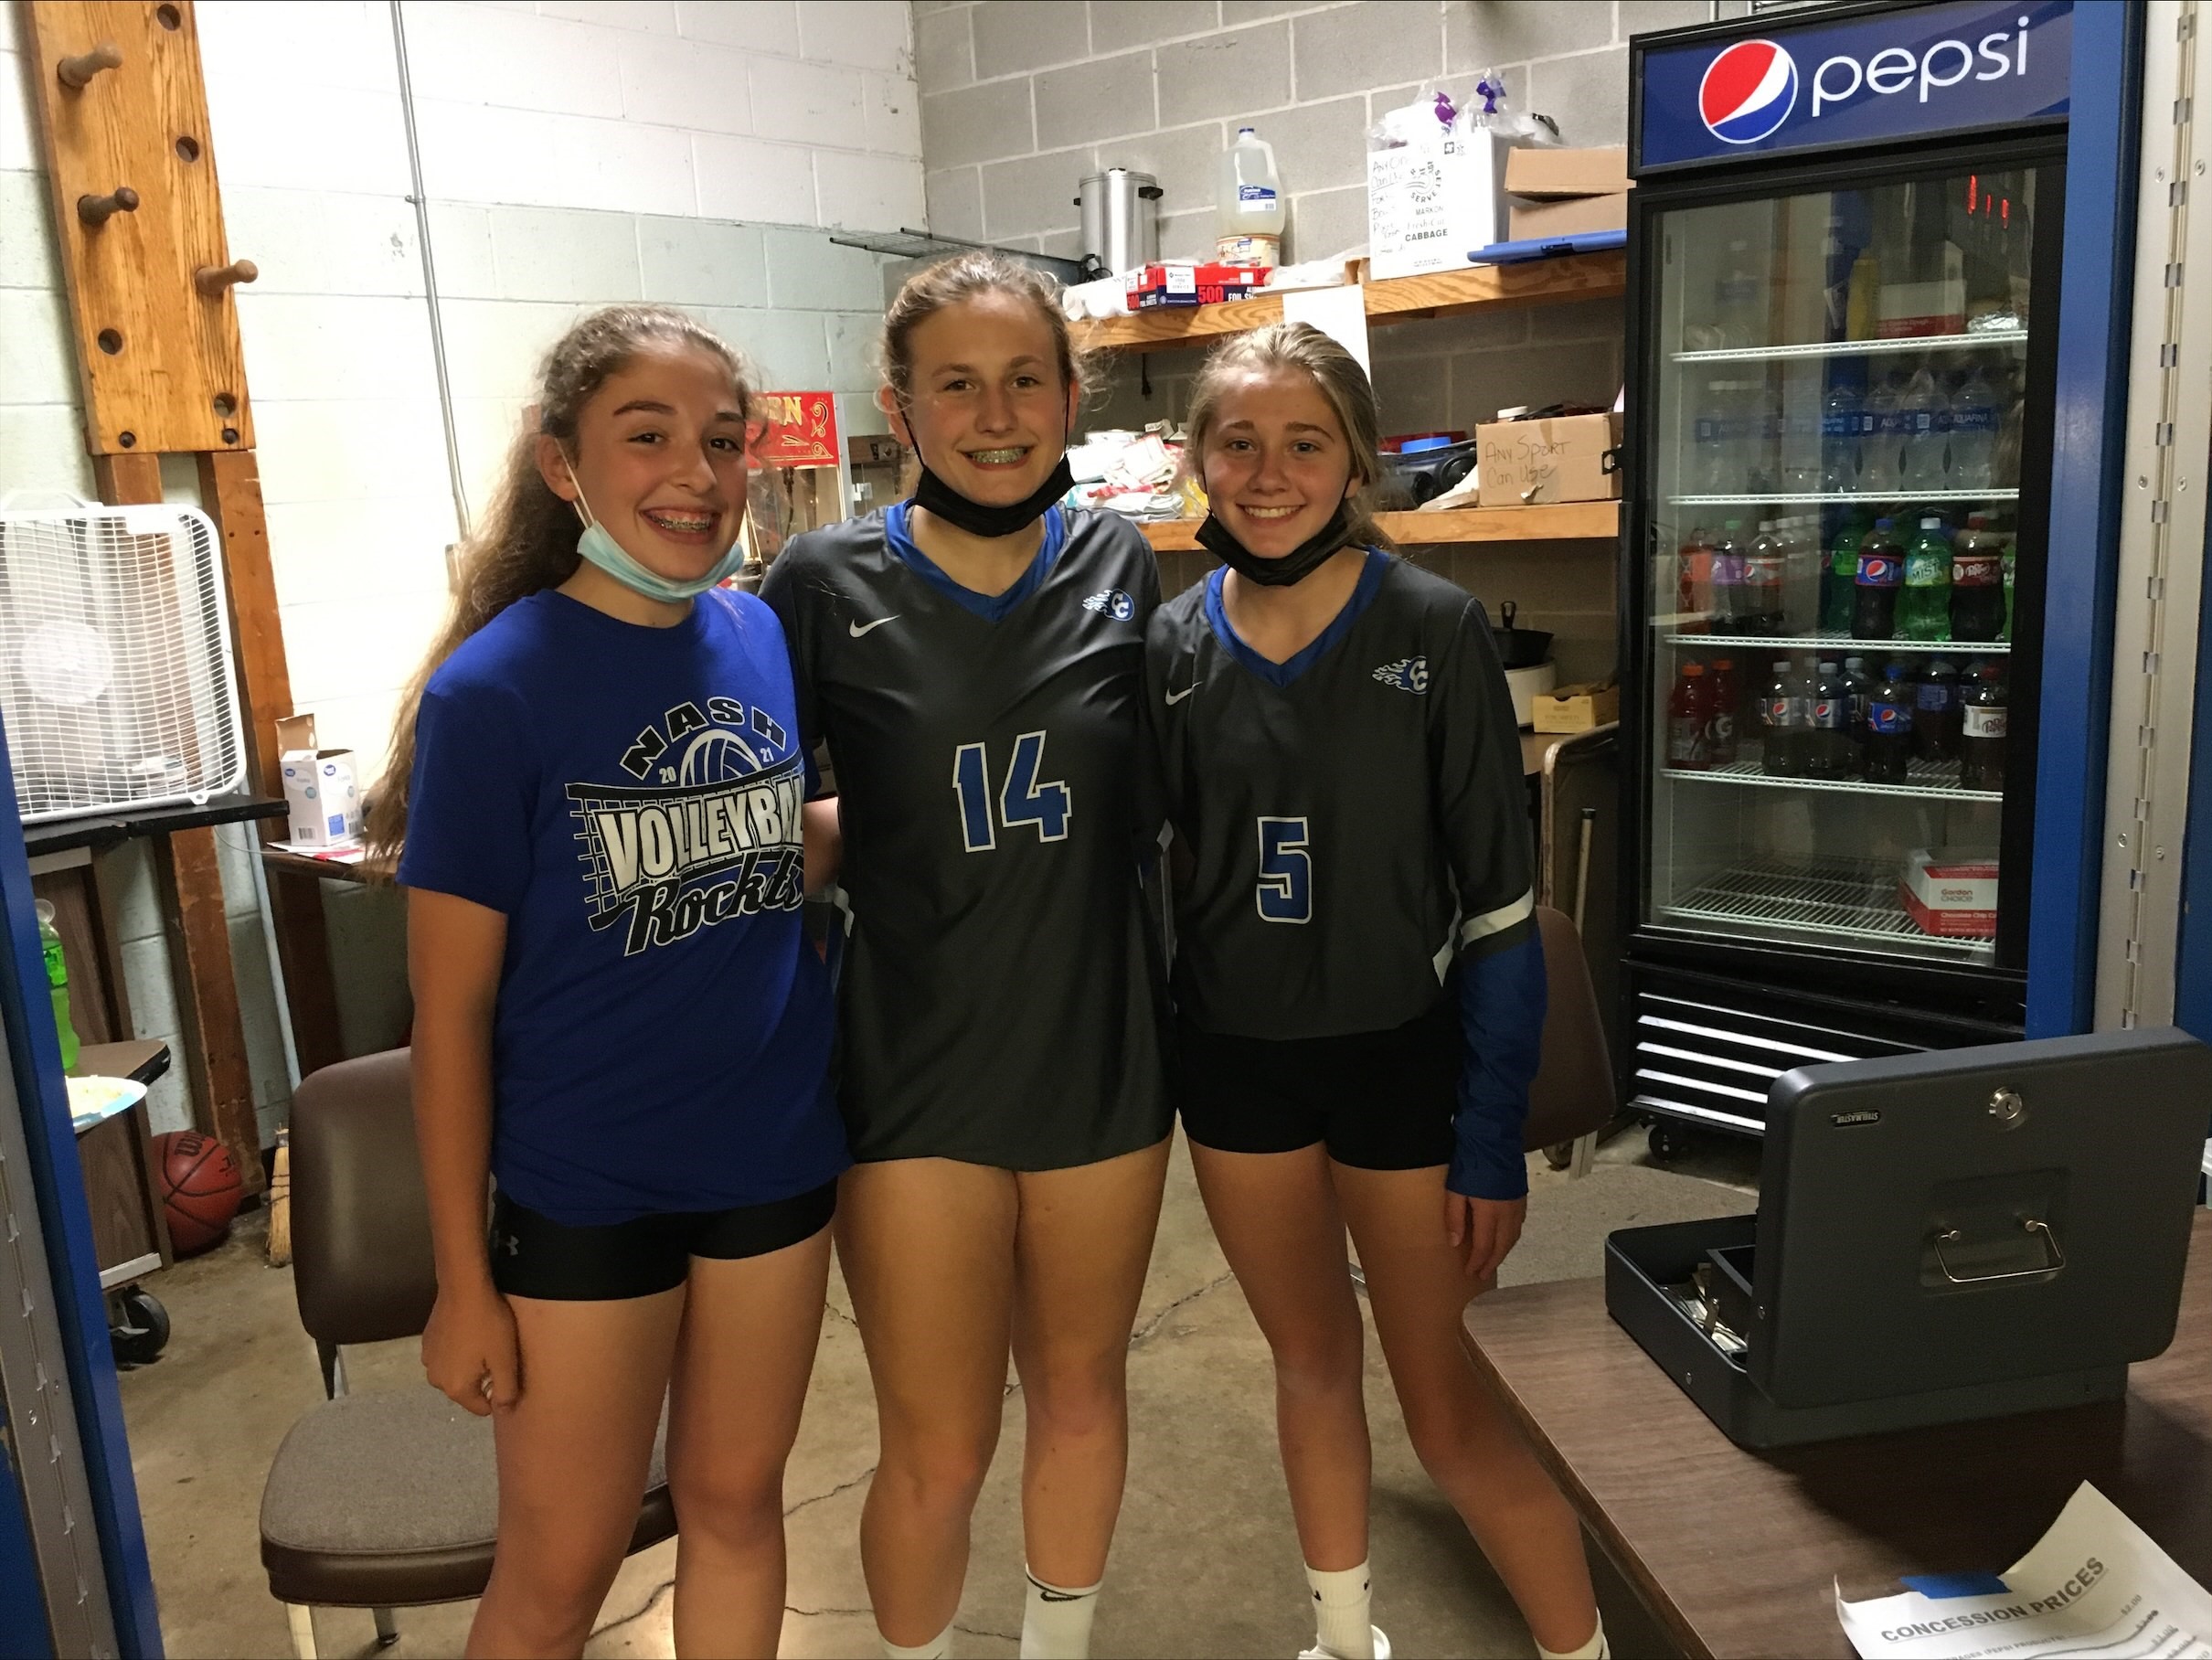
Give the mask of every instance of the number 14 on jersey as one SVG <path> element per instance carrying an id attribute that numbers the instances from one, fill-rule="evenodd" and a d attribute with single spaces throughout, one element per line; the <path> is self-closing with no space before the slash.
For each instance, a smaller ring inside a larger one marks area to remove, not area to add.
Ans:
<path id="1" fill-rule="evenodd" d="M 955 751 L 953 783 L 960 812 L 964 850 L 971 853 L 995 849 L 994 806 L 997 824 L 1009 831 L 1034 823 L 1043 842 L 1065 839 L 1072 814 L 1072 791 L 1065 782 L 1039 782 L 1046 735 L 1042 730 L 1019 735 L 994 803 L 990 784 L 987 746 L 981 742 L 960 745 Z"/>

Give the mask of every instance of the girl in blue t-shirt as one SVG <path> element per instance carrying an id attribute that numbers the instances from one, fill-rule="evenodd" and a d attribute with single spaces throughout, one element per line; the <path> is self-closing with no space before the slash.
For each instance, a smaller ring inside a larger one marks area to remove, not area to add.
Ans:
<path id="1" fill-rule="evenodd" d="M 679 1652 L 773 1654 L 785 1587 L 781 1486 L 820 1331 L 836 1178 L 849 1160 L 827 1080 L 830 987 L 799 921 L 807 870 L 809 774 L 781 625 L 758 600 L 718 587 L 737 566 L 747 496 L 749 389 L 731 348 L 681 312 L 630 304 L 601 310 L 574 325 L 546 359 L 534 417 L 463 565 L 455 612 L 403 708 L 371 835 L 409 891 L 415 1113 L 431 1209 L 440 1293 L 422 1341 L 428 1378 L 463 1408 L 494 1417 L 499 1482 L 497 1555 L 468 1645 L 472 1654 L 580 1654 L 633 1533 L 666 1397 L 666 1468 L 680 1526 L 675 1621 Z"/>

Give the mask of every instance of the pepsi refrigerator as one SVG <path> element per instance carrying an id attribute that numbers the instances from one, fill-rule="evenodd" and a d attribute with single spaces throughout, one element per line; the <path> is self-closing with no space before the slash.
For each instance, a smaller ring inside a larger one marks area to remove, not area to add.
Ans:
<path id="1" fill-rule="evenodd" d="M 2063 0 L 1840 6 L 1643 36 L 1632 42 L 1629 408 L 1622 559 L 1622 1000 L 1614 1048 L 1625 1101 L 1650 1118 L 1658 1152 L 1690 1126 L 1758 1135 L 1771 1079 L 1801 1063 L 2003 1040 L 2027 1030 L 2039 791 L 2101 792 L 2102 757 L 2084 720 L 2054 736 L 2040 717 L 2054 693 L 2047 665 L 2081 658 L 2095 615 L 2054 612 L 2050 520 L 2071 81 L 2079 34 L 2103 26 Z"/>

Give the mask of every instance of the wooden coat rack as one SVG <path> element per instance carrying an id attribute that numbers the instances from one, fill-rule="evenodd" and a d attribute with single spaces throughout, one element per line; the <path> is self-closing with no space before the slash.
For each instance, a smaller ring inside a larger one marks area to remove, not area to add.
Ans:
<path id="1" fill-rule="evenodd" d="M 252 414 L 232 290 L 259 273 L 227 249 L 193 7 L 188 0 L 33 0 L 38 114 L 84 401 L 86 440 L 102 499 L 112 504 L 160 502 L 162 454 L 194 456 L 203 506 L 219 528 L 254 790 L 281 795 L 275 720 L 293 711 L 253 443 Z M 262 1186 L 262 1166 L 213 828 L 201 827 L 154 835 L 196 1120 L 233 1149 L 251 1192 Z M 270 890 L 299 1064 L 303 1074 L 342 1058 L 320 885 L 314 877 L 271 870 Z"/>

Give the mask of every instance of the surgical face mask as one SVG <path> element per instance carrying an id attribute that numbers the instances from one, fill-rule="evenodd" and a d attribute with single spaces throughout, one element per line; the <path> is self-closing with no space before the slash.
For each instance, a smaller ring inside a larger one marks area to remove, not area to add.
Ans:
<path id="1" fill-rule="evenodd" d="M 585 527 L 577 544 L 581 557 L 625 586 L 643 596 L 669 602 L 681 602 L 718 586 L 739 569 L 746 557 L 742 539 L 734 537 L 730 545 L 703 575 L 688 580 L 676 580 L 656 573 L 636 559 L 608 533 L 590 506 L 573 468 L 563 454 L 578 495 L 576 509 Z"/>
<path id="2" fill-rule="evenodd" d="M 1195 536 L 1197 542 L 1246 580 L 1271 587 L 1296 584 L 1352 541 L 1348 502 L 1341 499 L 1335 513 L 1319 532 L 1282 557 L 1269 558 L 1252 554 L 1210 511 Z"/>

